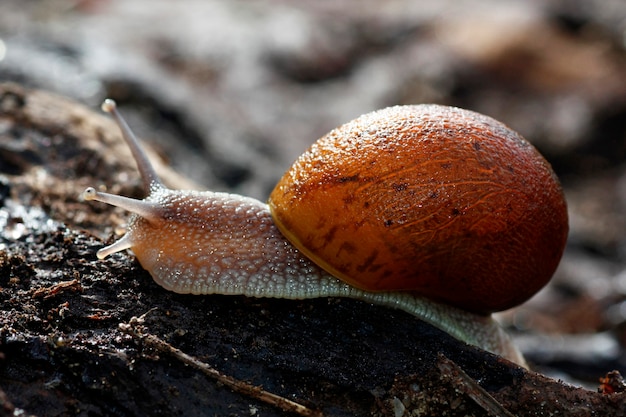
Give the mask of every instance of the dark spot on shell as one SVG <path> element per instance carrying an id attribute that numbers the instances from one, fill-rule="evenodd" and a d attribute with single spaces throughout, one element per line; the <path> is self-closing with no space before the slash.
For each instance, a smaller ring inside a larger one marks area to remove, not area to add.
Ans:
<path id="1" fill-rule="evenodd" d="M 478 142 L 473 142 L 473 147 L 476 151 L 480 151 L 481 149 L 481 144 Z"/>
<path id="2" fill-rule="evenodd" d="M 365 260 L 362 264 L 357 266 L 357 268 L 356 268 L 358 272 L 363 272 L 367 270 L 371 271 L 375 271 L 381 268 L 382 265 L 375 265 L 374 263 L 376 259 L 378 256 L 378 251 L 374 250 Z"/>
<path id="3" fill-rule="evenodd" d="M 434 199 L 438 197 L 438 192 L 432 192 L 429 196 L 430 198 Z"/>
<path id="4" fill-rule="evenodd" d="M 349 242 L 343 242 L 340 247 L 339 249 L 339 253 L 340 252 L 344 251 L 352 255 L 355 254 L 357 249 L 354 244 L 353 244 Z"/>
<path id="5" fill-rule="evenodd" d="M 395 191 L 400 192 L 405 190 L 408 188 L 408 184 L 406 183 L 398 183 L 400 184 L 395 183 L 391 186 L 393 187 Z"/>
<path id="6" fill-rule="evenodd" d="M 452 215 L 455 216 L 457 216 L 461 214 L 459 210 L 456 208 L 455 207 L 452 211 Z"/>
<path id="7" fill-rule="evenodd" d="M 393 277 L 395 275 L 394 271 L 393 271 L 386 269 L 380 275 L 384 278 Z"/>
<path id="8" fill-rule="evenodd" d="M 386 220 L 385 219 L 384 224 L 386 227 L 389 227 L 394 224 L 393 220 Z"/>
<path id="9" fill-rule="evenodd" d="M 324 235 L 322 237 L 323 240 L 326 245 L 327 245 L 333 241 L 336 234 L 338 230 L 338 226 L 334 226 Z"/>
<path id="10" fill-rule="evenodd" d="M 337 179 L 337 181 L 338 183 L 355 182 L 359 181 L 359 175 L 357 174 L 354 175 L 345 177 L 341 177 Z"/>

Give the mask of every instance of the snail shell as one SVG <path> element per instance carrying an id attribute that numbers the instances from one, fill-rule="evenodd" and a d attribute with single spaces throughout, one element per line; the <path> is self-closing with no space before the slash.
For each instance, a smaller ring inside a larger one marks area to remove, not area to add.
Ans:
<path id="1" fill-rule="evenodd" d="M 529 142 L 500 122 L 472 111 L 437 105 L 417 105 L 392 107 L 364 115 L 328 133 L 300 157 L 280 181 L 269 198 L 269 207 L 278 229 L 302 252 L 333 275 L 366 291 L 410 291 L 472 312 L 485 313 L 507 309 L 526 301 L 549 281 L 561 258 L 568 232 L 567 208 L 561 187 L 549 164 Z"/>

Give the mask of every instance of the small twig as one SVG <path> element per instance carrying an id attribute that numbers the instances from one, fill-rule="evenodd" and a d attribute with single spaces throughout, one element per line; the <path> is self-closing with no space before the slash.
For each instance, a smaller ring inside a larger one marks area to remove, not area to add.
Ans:
<path id="1" fill-rule="evenodd" d="M 490 415 L 496 417 L 516 417 L 506 409 L 492 396 L 483 388 L 460 367 L 454 362 L 443 355 L 439 354 L 437 366 L 442 373 L 454 386 L 458 390 L 471 398 Z"/>
<path id="2" fill-rule="evenodd" d="M 82 287 L 78 279 L 75 279 L 67 281 L 63 281 L 47 287 L 42 287 L 32 290 L 32 298 L 39 298 L 48 299 L 57 295 L 64 291 L 82 291 Z"/>
<path id="3" fill-rule="evenodd" d="M 121 332 L 128 334 L 141 341 L 145 344 L 157 350 L 171 355 L 182 362 L 199 370 L 211 378 L 237 392 L 251 397 L 287 412 L 292 412 L 307 417 L 322 417 L 322 413 L 278 395 L 266 391 L 259 387 L 223 374 L 217 370 L 193 357 L 172 346 L 154 335 L 149 334 L 145 334 L 138 328 L 138 324 L 142 324 L 144 315 L 139 318 L 133 317 L 129 324 L 125 323 L 120 323 L 119 328 Z"/>

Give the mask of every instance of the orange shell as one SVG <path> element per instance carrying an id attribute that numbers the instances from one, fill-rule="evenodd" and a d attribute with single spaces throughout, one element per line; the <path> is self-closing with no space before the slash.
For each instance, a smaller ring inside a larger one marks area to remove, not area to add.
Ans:
<path id="1" fill-rule="evenodd" d="M 435 105 L 392 107 L 364 115 L 328 133 L 299 158 L 276 186 L 269 199 L 269 206 L 277 226 L 294 245 L 331 274 L 359 288 L 371 291 L 408 290 L 473 312 L 486 313 L 511 308 L 530 298 L 549 281 L 562 255 L 568 231 L 567 208 L 560 185 L 548 162 L 520 135 L 493 119 L 471 111 Z"/>

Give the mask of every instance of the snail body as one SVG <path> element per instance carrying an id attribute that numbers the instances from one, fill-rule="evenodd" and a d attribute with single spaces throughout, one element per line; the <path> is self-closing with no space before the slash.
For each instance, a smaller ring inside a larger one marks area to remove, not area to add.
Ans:
<path id="1" fill-rule="evenodd" d="M 99 259 L 129 247 L 158 284 L 177 293 L 206 294 L 239 294 L 249 296 L 299 299 L 334 296 L 355 298 L 404 310 L 444 330 L 459 339 L 524 364 L 523 358 L 489 313 L 512 307 L 529 298 L 549 280 L 561 256 L 567 234 L 567 210 L 560 186 L 548 163 L 526 140 L 495 120 L 466 110 L 431 105 L 394 107 L 365 115 L 330 132 L 311 147 L 284 176 L 270 196 L 269 205 L 255 199 L 227 193 L 170 190 L 160 182 L 138 142 L 109 99 L 102 106 L 115 117 L 136 160 L 148 195 L 143 201 L 104 193 L 89 188 L 83 193 L 84 199 L 101 201 L 133 212 L 125 235 L 115 243 L 98 251 Z"/>

